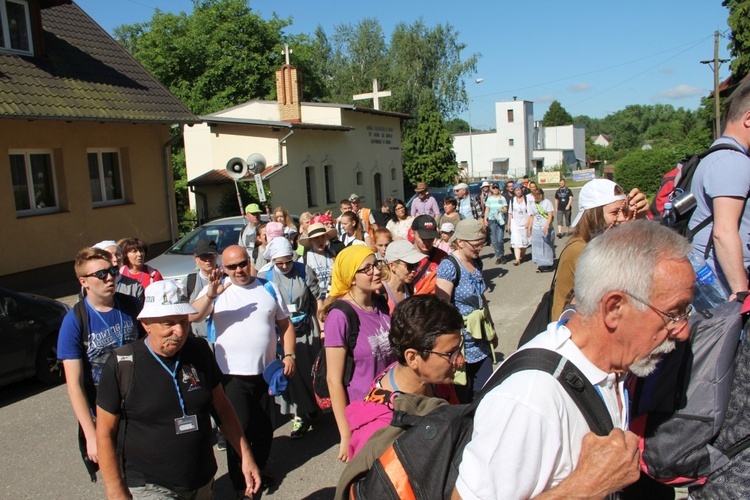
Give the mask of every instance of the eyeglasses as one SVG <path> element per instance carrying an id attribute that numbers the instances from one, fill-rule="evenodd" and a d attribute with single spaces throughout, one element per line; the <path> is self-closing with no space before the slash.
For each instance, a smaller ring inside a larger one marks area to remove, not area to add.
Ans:
<path id="1" fill-rule="evenodd" d="M 475 250 L 480 251 L 483 249 L 485 242 L 484 238 L 483 240 L 477 240 L 476 242 L 468 241 L 463 241 L 473 247 Z"/>
<path id="2" fill-rule="evenodd" d="M 406 210 L 406 207 L 404 206 L 397 206 L 396 208 L 395 206 L 395 211 Z"/>
<path id="3" fill-rule="evenodd" d="M 406 270 L 410 273 L 416 271 L 419 267 L 419 263 L 409 263 L 402 261 L 398 261 L 400 262 L 405 266 Z"/>
<path id="4" fill-rule="evenodd" d="M 90 277 L 95 277 L 101 281 L 105 281 L 108 276 L 116 277 L 119 273 L 118 267 L 114 266 L 108 267 L 110 268 L 101 269 L 92 273 L 81 276 L 85 278 Z"/>
<path id="5" fill-rule="evenodd" d="M 247 259 L 245 260 L 237 263 L 231 264 L 224 264 L 225 269 L 229 270 L 230 271 L 234 271 L 239 268 L 244 268 L 248 266 L 249 262 Z"/>
<path id="6" fill-rule="evenodd" d="M 429 350 L 425 350 L 424 353 L 434 354 L 439 356 L 447 360 L 450 364 L 454 365 L 458 364 L 456 362 L 461 358 L 459 357 L 464 357 L 462 350 L 464 346 L 464 340 L 462 335 L 459 346 L 453 351 L 447 353 Z"/>
<path id="7" fill-rule="evenodd" d="M 646 301 L 635 296 L 628 292 L 622 292 L 624 293 L 633 299 L 645 305 L 661 316 L 666 317 L 668 321 L 665 321 L 663 317 L 664 327 L 668 330 L 674 329 L 678 324 L 684 320 L 686 321 L 692 312 L 693 308 L 692 304 L 688 304 L 683 312 L 679 313 L 668 313 L 656 308 Z"/>
<path id="8" fill-rule="evenodd" d="M 374 264 L 369 264 L 362 268 L 357 270 L 354 274 L 364 274 L 368 276 L 372 276 L 375 270 L 380 270 L 380 266 L 379 262 Z"/>
<path id="9" fill-rule="evenodd" d="M 284 267 L 288 265 L 290 265 L 294 263 L 294 259 L 288 259 L 290 260 L 280 261 L 276 261 L 275 264 L 278 267 Z"/>

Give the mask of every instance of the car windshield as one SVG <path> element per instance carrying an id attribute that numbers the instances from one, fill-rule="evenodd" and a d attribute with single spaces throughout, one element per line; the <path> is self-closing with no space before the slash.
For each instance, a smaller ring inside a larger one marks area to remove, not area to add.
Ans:
<path id="1" fill-rule="evenodd" d="M 233 244 L 237 244 L 239 240 L 239 236 L 244 226 L 241 221 L 237 224 L 211 225 L 200 226 L 177 242 L 167 253 L 186 255 L 193 255 L 195 246 L 200 239 L 207 238 L 216 242 L 220 253 L 227 247 Z"/>

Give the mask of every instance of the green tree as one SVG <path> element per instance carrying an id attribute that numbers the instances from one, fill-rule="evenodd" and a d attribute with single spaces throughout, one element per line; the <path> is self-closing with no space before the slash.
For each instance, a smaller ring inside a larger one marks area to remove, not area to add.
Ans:
<path id="1" fill-rule="evenodd" d="M 659 147 L 648 150 L 634 150 L 616 162 L 615 175 L 615 181 L 623 187 L 627 193 L 635 186 L 649 196 L 654 195 L 658 189 L 664 174 L 675 167 L 680 158 L 684 157 L 684 153 L 672 147 Z"/>
<path id="2" fill-rule="evenodd" d="M 451 134 L 447 129 L 440 113 L 434 110 L 420 116 L 417 126 L 407 131 L 403 141 L 404 173 L 409 185 L 413 185 L 420 181 L 425 182 L 429 185 L 445 185 L 453 182 L 459 171 L 453 147 L 453 139 Z"/>
<path id="3" fill-rule="evenodd" d="M 283 43 L 281 31 L 292 22 L 274 17 L 267 21 L 252 12 L 245 0 L 194 0 L 194 11 L 189 15 L 184 12 L 177 14 L 167 13 L 157 10 L 149 22 L 115 27 L 115 37 L 161 82 L 165 85 L 196 114 L 205 114 L 242 103 L 255 98 L 271 98 L 275 93 L 273 74 L 283 59 L 281 53 Z"/>
<path id="4" fill-rule="evenodd" d="M 542 120 L 542 125 L 546 127 L 556 126 L 569 125 L 574 123 L 572 116 L 567 112 L 557 100 L 554 100 L 550 105 Z"/>
<path id="5" fill-rule="evenodd" d="M 469 132 L 469 123 L 462 119 L 458 118 L 454 118 L 445 122 L 446 127 L 449 131 L 452 134 Z"/>
<path id="6" fill-rule="evenodd" d="M 737 81 L 746 75 L 750 70 L 750 3 L 746 0 L 723 0 L 722 5 L 729 10 L 728 24 L 731 30 L 729 48 L 731 54 L 734 58 L 731 64 L 732 73 Z"/>

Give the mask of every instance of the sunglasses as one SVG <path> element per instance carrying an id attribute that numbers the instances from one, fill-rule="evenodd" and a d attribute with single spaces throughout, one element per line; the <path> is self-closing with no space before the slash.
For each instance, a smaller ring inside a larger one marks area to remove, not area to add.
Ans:
<path id="1" fill-rule="evenodd" d="M 229 270 L 230 271 L 234 271 L 239 268 L 244 268 L 248 266 L 249 262 L 248 260 L 245 260 L 240 262 L 232 264 L 226 264 L 224 265 L 225 269 Z"/>
<path id="2" fill-rule="evenodd" d="M 218 254 L 212 253 L 208 253 L 206 254 L 202 254 L 197 256 L 198 259 L 202 261 L 209 261 L 218 257 Z"/>
<path id="3" fill-rule="evenodd" d="M 410 273 L 416 271 L 419 267 L 419 263 L 412 263 L 414 264 L 407 263 L 403 261 L 398 261 L 400 262 L 405 266 L 406 270 Z"/>
<path id="4" fill-rule="evenodd" d="M 81 276 L 85 278 L 90 277 L 95 277 L 101 281 L 105 281 L 108 275 L 114 277 L 115 277 L 119 274 L 119 270 L 116 266 L 112 266 L 105 269 L 101 269 L 92 273 Z"/>

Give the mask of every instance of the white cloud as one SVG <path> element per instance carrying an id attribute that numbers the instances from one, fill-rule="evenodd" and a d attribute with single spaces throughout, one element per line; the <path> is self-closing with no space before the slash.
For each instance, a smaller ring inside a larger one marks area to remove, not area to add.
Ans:
<path id="1" fill-rule="evenodd" d="M 579 92 L 586 91 L 591 89 L 591 86 L 587 83 L 580 83 L 569 86 L 569 90 L 572 92 Z"/>
<path id="2" fill-rule="evenodd" d="M 682 84 L 675 87 L 658 93 L 657 97 L 669 99 L 680 99 L 702 95 L 706 93 L 705 89 L 684 84 Z"/>
<path id="3" fill-rule="evenodd" d="M 535 101 L 535 102 L 542 103 L 550 102 L 550 103 L 556 99 L 554 95 L 542 95 L 544 96 L 539 96 Z"/>

